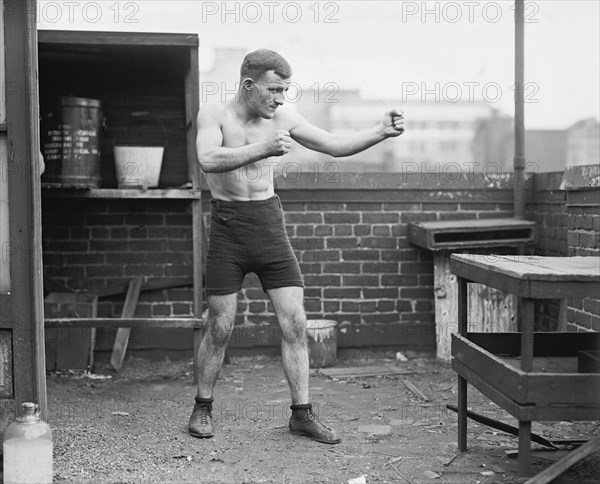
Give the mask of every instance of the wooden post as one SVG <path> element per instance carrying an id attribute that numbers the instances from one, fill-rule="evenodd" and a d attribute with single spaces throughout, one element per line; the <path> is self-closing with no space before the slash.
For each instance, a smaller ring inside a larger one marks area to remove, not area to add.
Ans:
<path id="1" fill-rule="evenodd" d="M 464 452 L 467 450 L 467 381 L 459 375 L 458 380 L 458 445 L 459 451 Z M 467 280 L 461 277 L 457 277 L 458 289 L 458 331 L 460 335 L 466 337 L 467 333 L 468 299 L 467 286 Z"/>
<path id="2" fill-rule="evenodd" d="M 39 404 L 42 418 L 47 419 L 46 383 L 45 374 L 42 269 L 41 204 L 39 154 L 39 113 L 38 109 L 36 4 L 36 0 L 4 0 L 4 49 L 0 56 L 5 56 L 6 84 L 6 130 L 9 148 L 7 173 L 8 177 L 9 226 L 11 254 L 10 267 L 12 339 L 15 347 L 14 384 L 14 402 L 16 406 L 25 401 L 34 401 Z"/>
<path id="3" fill-rule="evenodd" d="M 193 190 L 200 190 L 201 172 L 197 156 L 196 148 L 197 118 L 199 107 L 199 81 L 198 48 L 194 47 L 190 49 L 189 68 L 186 78 L 186 113 L 188 173 L 191 178 Z M 195 198 L 192 202 L 193 240 L 193 269 L 194 291 L 194 302 L 193 313 L 195 318 L 200 318 L 202 314 L 203 260 L 204 247 L 202 207 L 202 198 Z M 198 373 L 197 362 L 199 348 L 202 336 L 202 328 L 195 328 L 193 346 L 194 370 L 194 381 L 197 382 Z"/>

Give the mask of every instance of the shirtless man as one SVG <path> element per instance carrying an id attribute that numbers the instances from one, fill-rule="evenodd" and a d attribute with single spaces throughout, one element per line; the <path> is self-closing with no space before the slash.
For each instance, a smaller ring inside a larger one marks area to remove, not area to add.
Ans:
<path id="1" fill-rule="evenodd" d="M 213 388 L 221 370 L 225 349 L 233 329 L 237 305 L 237 293 L 241 290 L 244 277 L 249 272 L 256 273 L 271 301 L 281 329 L 283 367 L 290 387 L 292 415 L 289 422 L 289 430 L 295 434 L 306 435 L 319 442 L 335 444 L 341 440 L 335 431 L 324 425 L 313 412 L 309 400 L 309 364 L 305 314 L 303 304 L 303 281 L 296 258 L 286 233 L 279 197 L 275 195 L 272 174 L 279 157 L 289 152 L 292 139 L 305 147 L 337 157 L 355 154 L 388 138 L 399 136 L 404 130 L 403 112 L 395 109 L 385 113 L 382 121 L 373 128 L 349 134 L 334 135 L 311 124 L 295 111 L 281 108 L 292 74 L 288 61 L 271 50 L 261 49 L 247 55 L 242 63 L 240 85 L 235 98 L 223 104 L 203 106 L 198 115 L 197 154 L 211 193 L 211 223 L 205 282 L 208 299 L 208 324 L 197 355 L 198 371 L 198 390 L 188 428 L 190 435 L 202 438 L 213 437 L 212 410 Z"/>

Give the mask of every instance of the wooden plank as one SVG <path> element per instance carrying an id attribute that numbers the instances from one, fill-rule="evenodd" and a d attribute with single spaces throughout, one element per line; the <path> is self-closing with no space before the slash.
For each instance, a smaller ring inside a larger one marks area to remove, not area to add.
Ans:
<path id="1" fill-rule="evenodd" d="M 600 374 L 596 373 L 590 374 L 567 373 L 561 374 L 553 373 L 549 374 L 541 373 L 530 373 L 526 376 L 528 392 L 527 397 L 528 401 L 537 404 L 549 403 L 547 404 L 579 405 L 591 407 L 596 407 L 598 410 L 598 417 L 600 417 Z"/>
<path id="2" fill-rule="evenodd" d="M 193 318 L 55 318 L 44 321 L 47 328 L 78 328 L 101 327 L 107 329 L 117 329 L 121 327 L 136 328 L 166 328 L 164 329 L 187 328 L 201 328 L 203 323 L 203 319 Z"/>
<path id="3" fill-rule="evenodd" d="M 191 180 L 193 189 L 200 193 L 201 175 L 196 148 L 197 126 L 197 117 L 200 101 L 199 96 L 199 80 L 198 47 L 191 47 L 189 54 L 189 63 L 185 78 L 185 109 L 186 145 L 188 180 Z M 204 259 L 207 247 L 203 224 L 202 205 L 201 196 L 192 202 L 193 236 L 193 254 L 194 302 L 193 313 L 196 318 L 203 316 L 202 288 L 203 284 Z M 193 353 L 194 357 L 194 380 L 197 381 L 198 372 L 197 359 L 202 337 L 202 329 L 197 327 L 194 331 Z"/>
<path id="4" fill-rule="evenodd" d="M 9 232 L 11 248 L 19 248 L 20 255 L 13 254 L 10 261 L 14 355 L 15 404 L 26 401 L 33 401 L 39 404 L 42 419 L 47 419 L 46 379 L 45 374 L 43 308 L 41 209 L 39 159 L 39 127 L 37 33 L 35 15 L 24 15 L 24 12 L 36 12 L 36 0 L 4 0 L 5 12 L 16 12 L 4 17 L 6 86 L 15 86 L 19 92 L 6 96 L 6 113 L 7 135 L 10 142 L 10 162 L 15 169 L 8 169 Z"/>
<path id="5" fill-rule="evenodd" d="M 567 317 L 568 311 L 568 299 L 561 298 L 560 303 L 558 318 L 557 327 L 557 331 L 562 332 L 567 332 L 567 325 L 568 321 Z"/>
<path id="6" fill-rule="evenodd" d="M 567 332 L 534 332 L 534 357 L 552 356 L 561 357 L 576 357 L 579 351 L 594 350 L 600 350 L 600 333 L 594 332 L 585 333 Z M 520 354 L 520 333 L 490 333 L 470 332 L 468 336 L 469 341 L 493 354 L 498 355 L 516 356 Z"/>
<path id="7" fill-rule="evenodd" d="M 61 188 L 45 185 L 42 191 L 43 197 L 56 198 L 83 198 L 106 199 L 183 199 L 192 200 L 201 198 L 201 194 L 200 190 L 183 189 L 157 189 L 153 188 L 145 189 L 122 189 L 100 188 L 85 189 L 67 188 Z"/>
<path id="8" fill-rule="evenodd" d="M 426 402 L 431 401 L 431 398 L 430 398 L 424 393 L 412 382 L 408 379 L 404 379 L 403 382 L 406 387 L 415 395 L 420 399 Z"/>
<path id="9" fill-rule="evenodd" d="M 113 350 L 110 361 L 111 364 L 116 371 L 120 371 L 123 363 L 131 330 L 131 328 L 118 328 L 114 343 Z M 130 282 L 121 317 L 126 318 L 132 317 L 134 316 L 143 281 L 143 277 L 138 277 Z"/>
<path id="10" fill-rule="evenodd" d="M 527 420 L 535 420 L 536 415 L 536 408 L 531 405 L 521 405 L 506 395 L 499 389 L 482 378 L 475 372 L 454 358 L 451 363 L 452 368 L 470 384 L 473 386 L 489 399 L 505 410 L 510 414 L 518 419 Z"/>
<path id="11" fill-rule="evenodd" d="M 535 299 L 553 299 L 570 298 L 593 297 L 600 292 L 600 276 L 587 273 L 595 270 L 578 273 L 567 274 L 561 271 L 552 276 L 546 268 L 540 274 L 518 274 L 512 270 L 503 271 L 501 266 L 472 264 L 455 258 L 461 254 L 451 254 L 451 268 L 452 272 L 474 282 L 486 285 L 512 294 Z M 488 260 L 492 261 L 505 256 L 490 255 Z M 594 260 L 598 262 L 599 258 L 593 257 L 577 257 L 581 259 Z M 470 253 L 467 257 L 479 257 Z M 525 264 L 530 268 L 530 264 Z"/>
<path id="12" fill-rule="evenodd" d="M 7 398 L 14 399 L 13 362 L 13 349 L 12 332 L 8 330 L 0 330 L 0 399 Z"/>
<path id="13" fill-rule="evenodd" d="M 122 45 L 126 46 L 130 45 L 151 46 L 163 45 L 164 46 L 199 46 L 198 34 L 156 33 L 143 33 L 88 31 L 77 31 L 41 30 L 38 32 L 39 42 L 43 44 L 97 45 L 103 46 L 110 45 Z"/>
<path id="14" fill-rule="evenodd" d="M 527 289 L 524 295 L 533 299 L 555 299 L 572 298 L 597 297 L 600 292 L 600 284 L 587 281 L 565 281 L 561 282 L 553 281 L 540 281 L 530 280 L 528 282 Z"/>
<path id="15" fill-rule="evenodd" d="M 525 372 L 531 372 L 533 365 L 533 361 L 534 339 L 533 334 L 535 311 L 535 301 L 532 299 L 522 298 L 520 302 L 522 306 L 520 314 L 522 318 L 521 329 L 521 370 Z"/>
<path id="16" fill-rule="evenodd" d="M 93 364 L 93 354 L 95 335 L 95 328 L 83 328 L 72 327 L 68 328 L 49 328 L 45 340 L 47 370 L 90 369 Z M 97 303 L 98 297 L 94 294 L 87 294 L 52 292 L 46 296 L 44 306 L 45 317 L 58 318 L 77 318 L 82 317 L 93 318 L 97 317 Z"/>
<path id="17" fill-rule="evenodd" d="M 151 279 L 143 283 L 141 290 L 142 292 L 166 289 L 192 285 L 194 279 L 190 276 L 179 276 L 181 277 L 176 277 L 160 279 Z M 119 283 L 113 285 L 105 290 L 95 291 L 93 292 L 100 297 L 105 297 L 126 294 L 129 283 Z"/>
<path id="18" fill-rule="evenodd" d="M 531 461 L 531 444 L 532 424 L 531 420 L 519 420 L 518 425 L 519 425 L 518 448 L 518 475 L 521 477 L 530 475 Z"/>
<path id="19" fill-rule="evenodd" d="M 488 230 L 491 228 L 530 228 L 535 227 L 535 222 L 526 220 L 511 218 L 493 218 L 489 219 L 450 220 L 442 221 L 438 221 L 420 222 L 408 225 L 417 225 L 423 230 L 435 232 L 452 232 L 458 230 Z"/>
<path id="20" fill-rule="evenodd" d="M 581 446 L 574 450 L 558 461 L 551 465 L 539 474 L 532 478 L 527 480 L 525 484 L 548 484 L 576 463 L 594 453 L 600 451 L 600 435 L 597 435 Z"/>
<path id="21" fill-rule="evenodd" d="M 4 17 L 3 20 L 0 24 L 0 54 L 2 60 L 0 63 L 0 93 L 3 97 L 0 103 L 0 133 L 6 131 L 6 108 L 4 100 L 5 100 L 7 85 L 6 86 L 5 66 L 3 54 L 5 51 L 4 28 Z M 8 14 L 4 10 L 3 0 L 0 0 L 0 12 L 2 12 L 3 17 Z M 0 183 L 4 183 L 4 180 L 0 180 Z M 6 141 L 3 136 L 2 142 Z M 4 428 L 1 425 L 0 428 Z"/>
<path id="22" fill-rule="evenodd" d="M 318 372 L 330 378 L 342 379 L 359 378 L 366 377 L 387 376 L 403 374 L 413 374 L 417 372 L 397 367 L 366 366 L 367 367 L 325 368 L 320 368 Z"/>
<path id="23" fill-rule="evenodd" d="M 12 312 L 11 295 L 7 293 L 0 293 L 0 328 L 12 328 Z"/>
<path id="24" fill-rule="evenodd" d="M 586 407 L 578 405 L 570 404 L 559 405 L 555 403 L 541 403 L 534 406 L 531 413 L 533 421 L 594 421 L 598 420 L 600 413 L 599 407 Z"/>
<path id="25" fill-rule="evenodd" d="M 458 378 L 457 392 L 458 414 L 458 426 L 457 431 L 458 447 L 461 452 L 465 452 L 467 449 L 467 408 L 468 386 L 466 378 L 459 373 Z"/>
<path id="26" fill-rule="evenodd" d="M 454 361 L 458 361 L 466 367 L 479 374 L 479 376 L 489 384 L 500 389 L 508 397 L 519 403 L 527 404 L 527 390 L 526 386 L 525 373 L 500 359 L 500 358 L 459 335 L 453 335 L 452 348 L 452 354 Z"/>
<path id="27" fill-rule="evenodd" d="M 436 335 L 436 357 L 443 361 L 449 361 L 451 356 L 451 334 L 458 331 L 458 285 L 457 278 L 450 271 L 450 261 L 449 254 L 444 251 L 437 251 L 433 253 L 434 265 L 434 280 Z M 493 288 L 475 283 L 467 284 L 468 309 L 466 330 L 470 332 L 508 332 L 516 330 L 516 325 L 514 315 L 516 304 L 516 297 Z"/>
<path id="28" fill-rule="evenodd" d="M 475 275 L 484 271 L 519 279 L 554 281 L 564 281 L 591 282 L 600 283 L 600 258 L 596 257 L 577 256 L 569 257 L 515 256 L 464 254 L 453 254 L 451 258 L 459 271 L 470 270 L 467 268 L 475 268 Z M 477 279 L 471 278 L 469 273 L 462 276 L 480 283 Z"/>
<path id="29" fill-rule="evenodd" d="M 510 434 L 516 436 L 519 434 L 519 429 L 511 425 L 476 413 L 471 411 L 467 411 L 467 416 L 471 419 L 475 421 Z M 531 438 L 535 442 L 548 447 L 556 449 L 557 447 L 553 442 L 539 435 L 532 433 Z M 458 407 L 448 404 L 445 408 L 458 413 Z"/>

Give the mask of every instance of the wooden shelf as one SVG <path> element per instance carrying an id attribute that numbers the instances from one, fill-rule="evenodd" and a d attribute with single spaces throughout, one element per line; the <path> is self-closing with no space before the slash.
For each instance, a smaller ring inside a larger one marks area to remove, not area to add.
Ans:
<path id="1" fill-rule="evenodd" d="M 165 189 L 146 189 L 88 188 L 60 188 L 48 186 L 42 186 L 42 196 L 50 198 L 84 198 L 107 199 L 191 199 L 189 200 L 201 199 L 201 190 L 173 188 Z"/>
<path id="2" fill-rule="evenodd" d="M 121 327 L 136 328 L 168 328 L 201 329 L 204 323 L 202 319 L 194 318 L 49 318 L 45 320 L 45 327 L 50 328 L 89 328 L 100 327 L 110 329 L 116 329 Z"/>

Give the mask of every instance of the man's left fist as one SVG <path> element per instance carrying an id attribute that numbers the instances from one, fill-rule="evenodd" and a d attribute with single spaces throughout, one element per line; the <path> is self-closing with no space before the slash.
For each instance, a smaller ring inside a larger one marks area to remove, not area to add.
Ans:
<path id="1" fill-rule="evenodd" d="M 384 126 L 386 134 L 391 137 L 395 137 L 401 135 L 405 129 L 404 124 L 404 120 L 403 111 L 398 109 L 392 109 L 384 115 Z"/>

